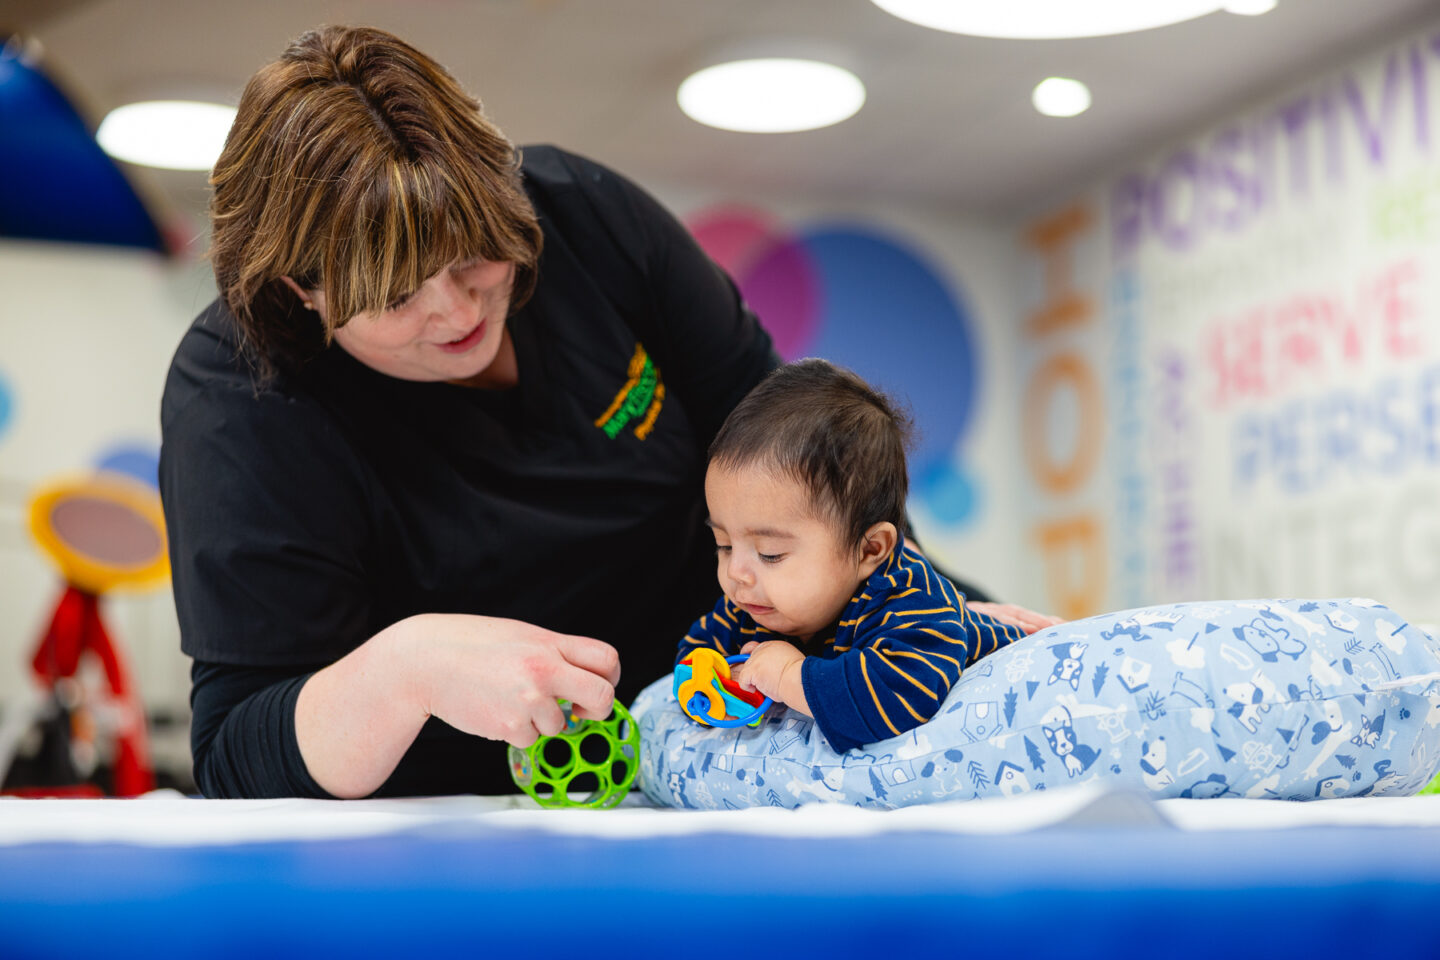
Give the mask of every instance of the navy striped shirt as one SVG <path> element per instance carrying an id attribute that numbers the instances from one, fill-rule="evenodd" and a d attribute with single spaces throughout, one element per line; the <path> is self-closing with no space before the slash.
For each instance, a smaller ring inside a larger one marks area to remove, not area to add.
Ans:
<path id="1" fill-rule="evenodd" d="M 931 719 L 966 666 L 1025 635 L 1022 630 L 966 608 L 964 596 L 902 538 L 891 555 L 857 590 L 832 630 L 821 631 L 808 644 L 766 629 L 723 595 L 712 611 L 698 619 L 680 645 L 677 663 L 698 647 L 709 647 L 731 656 L 750 640 L 783 639 L 795 644 L 807 654 L 801 668 L 802 688 L 817 725 L 834 749 L 841 751 L 895 737 Z"/>

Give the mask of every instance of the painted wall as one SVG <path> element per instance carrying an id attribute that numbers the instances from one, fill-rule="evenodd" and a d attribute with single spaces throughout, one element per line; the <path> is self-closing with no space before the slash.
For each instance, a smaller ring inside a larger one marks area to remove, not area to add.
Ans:
<path id="1" fill-rule="evenodd" d="M 1011 481 L 1017 452 L 1015 411 L 1010 403 L 1016 344 L 1008 319 L 1014 315 L 1015 261 L 1002 225 L 891 204 L 830 203 L 750 197 L 742 205 L 681 190 L 663 191 L 713 258 L 728 270 L 787 360 L 817 355 L 851 368 L 906 405 L 918 429 L 910 455 L 912 518 L 925 549 L 952 573 L 991 595 L 1022 603 L 1041 599 L 1020 577 L 1020 550 L 1013 523 L 1022 506 Z"/>
<path id="2" fill-rule="evenodd" d="M 1044 605 L 1072 616 L 1160 601 L 1199 598 L 1366 595 L 1384 600 L 1415 621 L 1440 621 L 1440 42 L 1439 26 L 1394 42 L 1116 172 L 1112 178 L 1028 222 L 1019 235 L 1023 339 L 1020 368 L 1024 484 L 1033 505 L 1027 531 L 1027 576 L 1044 585 Z"/>
<path id="3" fill-rule="evenodd" d="M 159 400 L 171 353 L 194 312 L 213 295 L 213 283 L 202 265 L 175 266 L 150 253 L 74 245 L 0 242 L 0 393 L 0 704 L 16 702 L 29 685 L 29 659 L 61 593 L 61 577 L 33 543 L 27 528 L 28 503 L 38 485 L 57 476 L 89 471 L 118 452 L 157 454 L 159 443 Z M 188 708 L 188 662 L 178 652 L 178 630 L 169 589 L 139 593 L 118 592 L 103 601 L 102 617 L 129 655 L 136 683 L 151 708 L 184 713 Z M 186 746 L 181 737 L 156 740 L 155 753 L 160 761 Z"/>

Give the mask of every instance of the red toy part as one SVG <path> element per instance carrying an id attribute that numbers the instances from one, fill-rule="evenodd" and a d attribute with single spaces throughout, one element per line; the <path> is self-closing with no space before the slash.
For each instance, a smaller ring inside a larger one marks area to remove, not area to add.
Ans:
<path id="1" fill-rule="evenodd" d="M 764 694 L 757 690 L 746 691 L 734 679 L 727 677 L 722 677 L 718 680 L 727 692 L 754 707 L 758 707 L 765 699 Z"/>
<path id="2" fill-rule="evenodd" d="M 136 796 L 154 788 L 154 776 L 150 762 L 144 712 L 133 691 L 127 671 L 100 618 L 97 595 L 72 585 L 67 587 L 32 660 L 32 669 L 41 681 L 52 687 L 57 680 L 75 675 L 82 652 L 89 650 L 97 655 L 103 666 L 108 685 L 114 697 L 128 711 L 130 720 L 118 734 L 114 771 L 114 789 L 117 796 Z"/>

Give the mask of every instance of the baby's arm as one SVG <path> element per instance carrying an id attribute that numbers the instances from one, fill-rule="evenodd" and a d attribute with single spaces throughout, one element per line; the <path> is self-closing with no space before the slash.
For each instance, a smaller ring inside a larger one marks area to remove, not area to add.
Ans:
<path id="1" fill-rule="evenodd" d="M 691 627 L 679 644 L 676 659 L 677 665 L 698 648 L 715 649 L 727 657 L 740 653 L 741 637 L 738 627 L 738 612 L 726 597 L 722 596 L 712 611 L 701 616 Z"/>
<path id="2" fill-rule="evenodd" d="M 804 689 L 817 724 L 833 747 L 841 751 L 901 735 L 932 718 L 969 660 L 973 642 L 969 618 L 958 609 L 931 610 L 926 615 L 908 618 L 900 611 L 879 610 L 874 613 L 874 626 L 867 625 L 853 640 L 851 649 L 831 659 L 811 658 L 800 668 Z"/>

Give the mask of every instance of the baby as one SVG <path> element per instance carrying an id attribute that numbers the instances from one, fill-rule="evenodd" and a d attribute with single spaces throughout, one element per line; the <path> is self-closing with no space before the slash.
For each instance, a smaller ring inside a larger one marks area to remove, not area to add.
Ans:
<path id="1" fill-rule="evenodd" d="M 853 373 L 812 358 L 777 369 L 744 398 L 725 421 L 710 448 L 705 490 L 717 552 L 717 575 L 724 594 L 712 611 L 700 617 L 680 644 L 678 662 L 700 647 L 751 655 L 734 676 L 744 690 L 755 690 L 811 717 L 832 746 L 841 751 L 897 736 L 932 718 L 964 667 L 1024 635 L 1023 630 L 967 609 L 964 598 L 903 536 L 908 485 L 905 450 L 910 423 L 890 402 Z"/>

